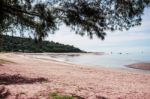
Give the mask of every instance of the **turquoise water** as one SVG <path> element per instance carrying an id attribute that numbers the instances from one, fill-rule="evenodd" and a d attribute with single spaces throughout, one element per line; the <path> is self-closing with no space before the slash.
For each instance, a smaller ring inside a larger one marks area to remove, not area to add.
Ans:
<path id="1" fill-rule="evenodd" d="M 68 54 L 62 55 L 55 55 L 55 59 L 56 58 L 60 60 L 66 61 L 78 64 L 86 65 L 90 66 L 103 67 L 111 68 L 126 69 L 130 69 L 125 65 L 130 65 L 131 64 L 145 62 L 150 63 L 150 53 L 146 53 L 140 52 L 142 53 L 115 53 L 111 54 L 111 53 L 103 55 L 89 54 L 72 55 L 66 55 Z"/>

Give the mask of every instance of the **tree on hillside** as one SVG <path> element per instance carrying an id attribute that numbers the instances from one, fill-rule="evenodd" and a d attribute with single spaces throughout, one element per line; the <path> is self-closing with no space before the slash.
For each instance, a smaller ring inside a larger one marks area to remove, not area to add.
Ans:
<path id="1" fill-rule="evenodd" d="M 121 30 L 125 29 L 127 30 L 132 27 L 141 24 L 141 15 L 143 14 L 144 8 L 149 7 L 150 5 L 150 0 L 0 0 L 0 34 L 3 34 L 7 32 L 15 32 L 19 30 L 20 32 L 29 31 L 34 35 L 35 39 L 37 39 L 41 40 L 49 34 L 47 33 L 53 33 L 58 29 L 60 25 L 64 24 L 66 25 L 72 29 L 78 34 L 82 35 L 86 34 L 87 35 L 91 38 L 95 35 L 100 38 L 104 39 L 106 30 L 110 30 L 112 31 L 117 30 Z"/>

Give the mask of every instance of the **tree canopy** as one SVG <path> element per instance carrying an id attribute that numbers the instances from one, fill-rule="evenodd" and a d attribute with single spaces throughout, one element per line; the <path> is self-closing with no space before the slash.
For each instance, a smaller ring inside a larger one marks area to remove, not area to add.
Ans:
<path id="1" fill-rule="evenodd" d="M 39 42 L 41 43 L 36 43 L 34 39 L 29 38 L 15 37 L 7 36 L 3 36 L 3 40 L 1 44 L 0 42 L 0 52 L 11 52 L 9 51 L 14 52 L 26 52 L 30 53 L 29 52 L 33 53 L 40 52 L 40 53 L 43 52 L 48 52 L 63 53 L 68 53 L 72 52 L 76 53 L 83 52 L 85 51 L 80 50 L 80 49 L 70 45 L 67 45 L 56 42 L 50 41 L 44 41 L 46 40 Z"/>
<path id="2" fill-rule="evenodd" d="M 112 31 L 117 30 L 121 30 L 125 29 L 127 30 L 134 26 L 142 24 L 141 23 L 141 15 L 142 15 L 145 8 L 150 6 L 150 0 L 0 0 L 0 34 L 3 34 L 7 32 L 11 32 L 20 31 L 20 33 L 24 33 L 24 31 L 30 31 L 35 38 L 41 40 L 45 37 L 50 33 L 54 33 L 57 28 L 58 30 L 60 25 L 64 24 L 72 29 L 78 34 L 83 35 L 87 35 L 91 38 L 95 35 L 100 38 L 104 39 L 107 30 L 111 30 Z"/>

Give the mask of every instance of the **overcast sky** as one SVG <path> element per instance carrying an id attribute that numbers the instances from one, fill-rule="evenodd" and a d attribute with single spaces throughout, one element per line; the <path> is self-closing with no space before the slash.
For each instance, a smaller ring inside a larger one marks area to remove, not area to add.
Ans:
<path id="1" fill-rule="evenodd" d="M 105 52 L 124 52 L 131 52 L 135 51 L 139 52 L 144 51 L 149 51 L 150 49 L 150 9 L 146 9 L 143 16 L 142 17 L 143 19 L 142 24 L 141 26 L 137 26 L 133 28 L 129 29 L 131 30 L 120 32 L 122 31 L 108 32 L 107 31 L 107 36 L 106 36 L 104 41 L 101 40 L 95 37 L 94 39 L 88 39 L 90 38 L 86 36 L 82 37 L 79 35 L 77 35 L 67 27 L 65 26 L 61 26 L 61 28 L 53 35 L 49 35 L 48 40 L 50 40 L 58 42 L 65 44 L 74 45 L 74 46 L 86 51 L 90 51 Z"/>

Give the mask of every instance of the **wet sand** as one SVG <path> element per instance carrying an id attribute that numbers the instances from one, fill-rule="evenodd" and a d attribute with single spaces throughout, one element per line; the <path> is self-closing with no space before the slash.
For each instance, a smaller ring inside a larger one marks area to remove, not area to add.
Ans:
<path id="1" fill-rule="evenodd" d="M 71 95 L 75 96 L 79 96 L 85 99 L 105 99 L 103 98 L 110 99 L 149 99 L 150 97 L 150 74 L 147 74 L 127 71 L 125 70 L 119 70 L 104 68 L 99 68 L 89 67 L 61 62 L 51 60 L 37 59 L 24 54 L 4 53 L 5 54 L 0 54 L 0 59 L 1 59 L 13 62 L 14 63 L 4 64 L 0 67 L 0 86 L 4 86 L 7 90 L 8 89 L 11 94 L 6 98 L 11 99 L 16 99 L 16 97 L 20 97 L 17 99 L 48 99 L 50 93 L 57 92 L 63 94 Z"/>
<path id="2" fill-rule="evenodd" d="M 127 67 L 134 68 L 135 69 L 139 69 L 146 70 L 150 71 L 150 63 L 137 63 L 135 64 L 127 65 Z"/>

